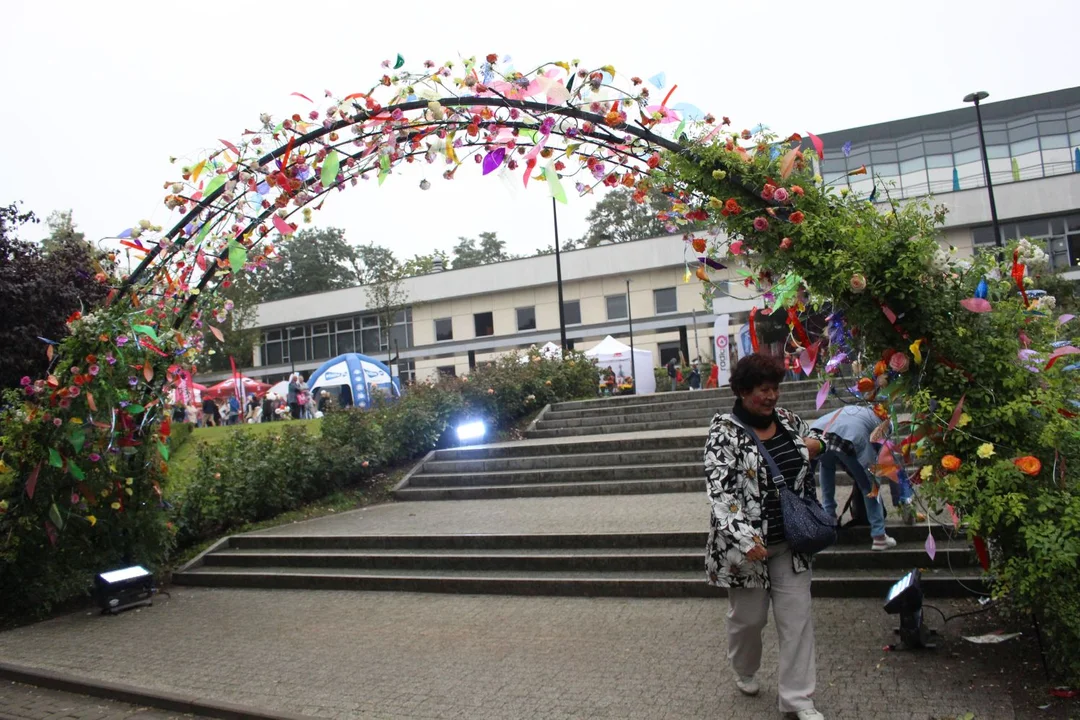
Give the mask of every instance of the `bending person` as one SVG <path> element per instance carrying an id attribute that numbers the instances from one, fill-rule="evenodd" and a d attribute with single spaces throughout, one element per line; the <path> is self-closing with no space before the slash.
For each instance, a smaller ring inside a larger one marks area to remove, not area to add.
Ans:
<path id="1" fill-rule="evenodd" d="M 835 410 L 816 420 L 811 427 L 822 434 L 826 447 L 819 460 L 819 480 L 822 491 L 822 507 L 831 515 L 836 516 L 835 483 L 837 464 L 842 465 L 851 477 L 864 500 L 864 504 L 872 538 L 872 551 L 883 551 L 896 546 L 897 541 L 886 533 L 884 509 L 877 492 L 877 483 L 867 469 L 877 464 L 877 449 L 870 437 L 883 422 L 870 406 L 852 405 Z"/>

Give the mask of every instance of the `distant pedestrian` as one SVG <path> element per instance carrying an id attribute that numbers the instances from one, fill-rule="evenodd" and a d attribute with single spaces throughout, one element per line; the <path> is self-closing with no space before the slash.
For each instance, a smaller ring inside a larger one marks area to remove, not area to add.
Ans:
<path id="1" fill-rule="evenodd" d="M 701 389 L 701 375 L 697 364 L 695 363 L 691 368 L 691 370 L 687 378 L 688 386 L 691 391 L 696 391 Z"/>
<path id="2" fill-rule="evenodd" d="M 216 426 L 218 423 L 216 419 L 218 415 L 217 407 L 214 401 L 209 398 L 204 398 L 202 402 L 202 415 L 203 413 L 202 424 L 203 427 L 209 427 Z"/>
<path id="3" fill-rule="evenodd" d="M 323 390 L 319 392 L 319 398 L 317 404 L 317 408 L 318 412 L 325 414 L 329 406 L 330 400 L 329 392 Z"/>
<path id="4" fill-rule="evenodd" d="M 353 399 L 351 389 L 347 383 L 340 386 L 339 395 L 340 407 L 344 409 L 353 406 Z"/>
<path id="5" fill-rule="evenodd" d="M 667 368 L 667 373 L 670 379 L 672 392 L 677 390 L 677 377 L 678 373 L 677 368 L 677 359 L 673 357 L 668 362 L 666 366 Z"/>
<path id="6" fill-rule="evenodd" d="M 300 419 L 300 409 L 299 396 L 301 392 L 301 382 L 299 374 L 293 373 L 289 379 L 287 393 L 287 403 L 292 419 Z"/>
<path id="7" fill-rule="evenodd" d="M 268 394 L 263 398 L 260 422 L 270 422 L 276 419 L 275 414 L 275 405 L 276 395 L 272 394 Z"/>

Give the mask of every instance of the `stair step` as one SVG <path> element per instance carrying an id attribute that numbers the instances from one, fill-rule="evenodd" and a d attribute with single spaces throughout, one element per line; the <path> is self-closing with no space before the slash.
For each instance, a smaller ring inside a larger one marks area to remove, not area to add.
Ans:
<path id="1" fill-rule="evenodd" d="M 561 439 L 557 442 L 530 442 L 493 445 L 484 445 L 437 450 L 432 457 L 432 461 L 459 461 L 481 459 L 535 457 L 655 450 L 662 451 L 690 448 L 703 449 L 707 434 L 707 427 L 693 429 L 684 435 L 637 437 L 630 439 L 617 439 L 600 437 L 571 438 Z"/>
<path id="2" fill-rule="evenodd" d="M 580 418 L 616 414 L 650 413 L 676 410 L 709 409 L 727 411 L 735 401 L 733 397 L 706 396 L 701 392 L 695 392 L 685 398 L 675 399 L 665 399 L 671 393 L 667 393 L 646 397 L 661 398 L 648 401 L 642 395 L 637 402 L 617 404 L 602 400 L 595 406 L 579 408 L 575 402 L 553 404 L 545 416 L 555 415 Z M 818 390 L 816 386 L 794 392 L 782 391 L 782 407 L 793 408 L 814 407 Z M 830 396 L 829 400 L 839 408 L 840 401 Z"/>
<path id="3" fill-rule="evenodd" d="M 545 484 L 616 481 L 626 479 L 640 480 L 663 478 L 693 478 L 702 484 L 704 475 L 704 461 L 700 460 L 696 462 L 663 464 L 556 468 L 541 470 L 513 470 L 476 473 L 429 473 L 425 465 L 422 473 L 411 476 L 408 486 L 418 488 L 488 486 L 501 485 Z"/>
<path id="4" fill-rule="evenodd" d="M 729 403 L 733 402 L 734 396 L 729 387 L 696 391 L 659 392 L 647 395 L 634 395 L 618 396 L 566 402 L 556 404 L 566 410 L 598 407 L 602 405 L 613 406 L 634 404 L 674 402 L 706 398 Z M 781 389 L 781 395 L 795 392 L 812 390 L 816 393 L 820 386 L 817 380 L 804 380 L 782 382 Z"/>
<path id="5" fill-rule="evenodd" d="M 482 458 L 470 460 L 430 460 L 423 467 L 423 474 L 472 473 L 572 468 L 603 467 L 618 463 L 624 467 L 639 465 L 681 463 L 694 463 L 703 464 L 703 454 L 704 438 L 692 447 L 632 452 L 604 452 L 507 458 Z"/>
<path id="6" fill-rule="evenodd" d="M 469 570 L 449 571 L 356 570 L 345 568 L 317 568 L 300 571 L 287 567 L 217 569 L 205 567 L 174 574 L 176 584 L 223 587 L 310 589 L 524 595 L 659 597 L 704 597 L 724 595 L 724 590 L 705 584 L 703 568 L 696 571 L 610 572 L 564 572 L 547 574 L 510 571 L 478 573 Z M 904 572 L 899 570 L 882 569 L 878 570 L 823 570 L 813 572 L 812 593 L 819 597 L 883 597 Z M 952 571 L 947 568 L 923 570 L 921 585 L 927 598 L 955 597 L 970 594 L 964 586 L 981 589 L 983 585 L 979 573 L 970 571 Z"/>
<path id="7" fill-rule="evenodd" d="M 703 480 L 699 477 L 689 478 L 662 478 L 643 480 L 614 480 L 595 482 L 574 482 L 479 486 L 471 487 L 426 487 L 420 488 L 406 487 L 394 491 L 395 499 L 419 501 L 511 498 L 586 495 L 606 495 L 687 492 L 703 492 Z"/>
<path id="8" fill-rule="evenodd" d="M 704 561 L 704 542 L 700 548 L 595 549 L 499 550 L 293 550 L 238 549 L 215 552 L 205 557 L 204 567 L 252 568 L 283 567 L 303 569 L 341 568 L 371 570 L 438 571 L 508 571 L 557 573 L 582 571 L 605 572 L 700 571 Z M 945 543 L 939 546 L 934 560 L 929 559 L 921 542 L 904 543 L 886 552 L 873 552 L 867 538 L 863 545 L 838 545 L 815 557 L 816 570 L 872 568 L 900 570 L 916 566 L 964 568 L 972 566 L 972 555 L 968 546 L 962 543 Z"/>

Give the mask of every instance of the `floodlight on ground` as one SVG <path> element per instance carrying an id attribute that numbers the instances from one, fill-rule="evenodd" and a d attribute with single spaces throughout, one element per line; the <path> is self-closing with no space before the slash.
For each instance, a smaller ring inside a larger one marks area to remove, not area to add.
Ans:
<path id="1" fill-rule="evenodd" d="M 467 442 L 482 439 L 486 433 L 486 427 L 484 421 L 471 421 L 460 425 L 456 429 L 458 440 L 462 442 Z"/>
<path id="2" fill-rule="evenodd" d="M 115 613 L 138 606 L 151 605 L 154 591 L 153 576 L 148 570 L 140 566 L 132 566 L 98 574 L 94 579 L 94 597 L 102 612 Z"/>
<path id="3" fill-rule="evenodd" d="M 896 632 L 900 640 L 895 649 L 935 648 L 935 645 L 928 643 L 932 632 L 924 625 L 922 612 L 923 602 L 923 592 L 921 586 L 921 572 L 917 568 L 908 573 L 891 587 L 886 598 L 884 609 L 887 613 L 899 615 L 900 625 Z"/>

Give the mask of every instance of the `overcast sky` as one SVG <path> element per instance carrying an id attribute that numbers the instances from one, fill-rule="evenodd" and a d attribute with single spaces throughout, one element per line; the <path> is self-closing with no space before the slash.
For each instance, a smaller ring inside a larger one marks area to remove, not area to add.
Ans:
<path id="1" fill-rule="evenodd" d="M 327 88 L 339 96 L 368 89 L 384 73 L 379 62 L 403 54 L 407 67 L 494 52 L 511 57 L 518 68 L 579 57 L 585 67 L 613 64 L 619 74 L 649 77 L 661 72 L 678 88 L 670 102 L 688 102 L 746 128 L 763 122 L 780 133 L 830 131 L 961 107 L 963 94 L 985 88 L 993 101 L 1080 85 L 1074 34 L 1080 23 L 1080 3 L 1075 0 L 849 2 L 840 0 L 568 3 L 334 2 L 187 0 L 183 3 L 53 0 L 4 0 L 0 128 L 6 141 L 0 175 L 0 205 L 21 199 L 42 218 L 54 210 L 72 209 L 77 225 L 92 239 L 113 235 L 143 218 L 165 225 L 178 218 L 163 207 L 163 183 L 177 178 L 180 165 L 169 165 L 168 156 L 191 157 L 256 125 L 262 111 L 278 117 L 312 108 L 292 91 L 319 98 Z M 390 176 L 380 189 L 372 182 L 331 197 L 314 224 L 344 227 L 352 243 L 382 243 L 402 258 L 439 249 L 449 251 L 459 237 L 495 230 L 511 252 L 529 253 L 552 242 L 550 198 L 544 182 L 511 188 L 469 164 L 451 183 L 430 171 L 431 190 L 418 189 L 427 165 L 412 166 Z M 580 237 L 593 199 L 571 197 L 569 206 L 560 206 L 560 237 Z"/>

